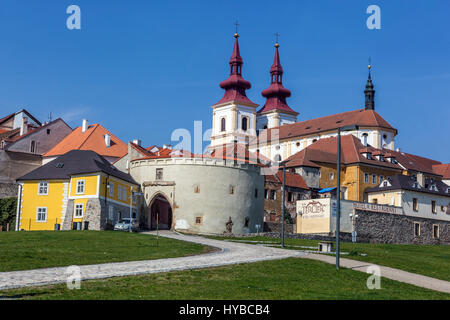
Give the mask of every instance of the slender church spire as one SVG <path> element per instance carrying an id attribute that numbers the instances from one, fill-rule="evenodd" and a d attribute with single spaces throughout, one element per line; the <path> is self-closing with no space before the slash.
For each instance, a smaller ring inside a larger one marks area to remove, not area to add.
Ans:
<path id="1" fill-rule="evenodd" d="M 282 112 L 289 113 L 295 115 L 299 114 L 293 110 L 287 105 L 286 98 L 291 97 L 291 92 L 283 86 L 282 82 L 283 74 L 283 69 L 280 62 L 279 51 L 279 45 L 277 41 L 275 44 L 275 53 L 274 60 L 272 66 L 270 70 L 271 78 L 271 82 L 270 87 L 262 91 L 262 95 L 267 99 L 266 103 L 262 109 L 258 111 L 258 113 L 269 112 L 267 111 L 276 110 Z"/>
<path id="2" fill-rule="evenodd" d="M 374 102 L 375 93 L 374 86 L 372 82 L 371 75 L 371 70 L 372 66 L 369 62 L 368 69 L 369 71 L 368 78 L 364 92 L 365 96 L 365 109 L 368 110 L 374 110 L 375 108 L 375 100 Z"/>
<path id="3" fill-rule="evenodd" d="M 233 101 L 247 104 L 256 105 L 246 95 L 246 90 L 251 88 L 250 82 L 246 80 L 242 77 L 242 70 L 243 60 L 240 54 L 239 43 L 238 39 L 240 35 L 236 32 L 234 35 L 235 40 L 232 55 L 229 61 L 230 69 L 230 75 L 227 80 L 221 82 L 220 87 L 225 90 L 225 94 L 222 98 L 217 104 Z"/>

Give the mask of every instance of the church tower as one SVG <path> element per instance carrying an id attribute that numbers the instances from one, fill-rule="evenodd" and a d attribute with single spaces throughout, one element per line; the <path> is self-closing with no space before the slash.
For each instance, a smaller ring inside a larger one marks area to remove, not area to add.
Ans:
<path id="1" fill-rule="evenodd" d="M 288 89 L 284 88 L 282 83 L 283 73 L 283 69 L 280 62 L 279 53 L 279 44 L 275 43 L 275 55 L 273 64 L 270 70 L 271 78 L 271 82 L 270 87 L 262 91 L 262 96 L 266 97 L 266 103 L 257 113 L 257 128 L 258 130 L 276 127 L 287 124 L 296 122 L 298 113 L 293 110 L 287 105 L 286 98 L 290 97 L 291 93 Z"/>
<path id="2" fill-rule="evenodd" d="M 224 96 L 217 103 L 212 106 L 213 110 L 213 119 L 210 148 L 234 142 L 245 144 L 256 138 L 256 110 L 258 105 L 251 101 L 246 95 L 246 90 L 251 88 L 251 84 L 242 77 L 242 70 L 243 60 L 240 54 L 238 38 L 240 38 L 237 32 L 234 36 L 235 39 L 233 52 L 229 62 L 230 68 L 230 75 L 227 80 L 221 82 L 220 87 L 225 90 Z"/>
<path id="3" fill-rule="evenodd" d="M 371 66 L 370 64 L 368 65 L 369 73 L 368 78 L 364 92 L 365 96 L 365 109 L 368 110 L 374 110 L 375 108 L 375 100 L 374 102 L 375 93 L 374 86 L 372 82 L 371 75 Z"/>

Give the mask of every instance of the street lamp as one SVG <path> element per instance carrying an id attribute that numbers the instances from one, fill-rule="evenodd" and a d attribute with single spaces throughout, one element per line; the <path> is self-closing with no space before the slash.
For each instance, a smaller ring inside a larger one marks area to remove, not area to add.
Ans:
<path id="1" fill-rule="evenodd" d="M 130 201 L 129 212 L 130 218 L 129 216 L 130 222 L 129 232 L 132 233 L 132 223 L 133 225 L 132 216 L 132 207 L 133 197 L 142 196 L 143 196 L 143 193 L 133 191 L 133 187 L 130 187 Z"/>
<path id="2" fill-rule="evenodd" d="M 279 163 L 281 164 L 283 168 L 282 181 L 282 199 L 281 203 L 282 215 L 281 236 L 281 247 L 284 248 L 285 228 L 285 204 L 284 206 L 285 200 L 285 177 L 286 165 L 286 161 L 283 161 Z"/>
<path id="3" fill-rule="evenodd" d="M 356 125 L 351 125 L 347 126 L 341 127 L 337 129 L 337 201 L 336 224 L 336 268 L 339 269 L 340 247 L 340 238 L 339 240 L 340 232 L 340 182 L 341 150 L 341 132 L 348 131 L 358 130 L 360 128 Z"/>

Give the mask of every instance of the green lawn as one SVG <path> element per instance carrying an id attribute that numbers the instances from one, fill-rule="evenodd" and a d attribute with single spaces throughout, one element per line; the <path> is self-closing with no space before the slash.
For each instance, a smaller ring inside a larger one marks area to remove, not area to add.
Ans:
<path id="1" fill-rule="evenodd" d="M 383 244 L 355 243 L 341 242 L 341 251 L 351 253 L 351 255 L 341 255 L 341 257 L 378 264 L 428 276 L 444 280 L 450 281 L 450 246 L 446 245 L 415 245 Z M 293 247 L 296 246 L 313 246 L 317 248 L 318 240 L 292 239 L 285 239 L 286 248 L 300 250 L 309 250 L 303 248 Z M 258 241 L 268 241 L 280 244 L 280 239 L 269 238 L 260 236 L 258 237 L 230 238 L 218 237 L 212 237 L 216 239 Z M 367 255 L 362 257 L 361 253 Z"/>
<path id="2" fill-rule="evenodd" d="M 307 259 L 289 258 L 290 259 L 268 261 L 255 263 L 205 269 L 183 271 L 87 281 L 81 283 L 81 290 L 68 290 L 65 284 L 48 286 L 0 291 L 0 298 L 35 299 L 441 299 L 450 300 L 450 295 L 382 278 L 380 290 L 369 290 L 366 285 L 368 274 L 348 269 L 342 269 L 337 271 L 333 265 Z"/>
<path id="3" fill-rule="evenodd" d="M 156 259 L 176 257 L 200 254 L 214 249 L 197 244 L 160 237 L 156 247 L 156 236 L 141 234 L 129 234 L 128 232 L 100 231 L 37 231 L 23 232 L 0 232 L 0 272 L 62 266 L 93 264 L 126 261 Z"/>

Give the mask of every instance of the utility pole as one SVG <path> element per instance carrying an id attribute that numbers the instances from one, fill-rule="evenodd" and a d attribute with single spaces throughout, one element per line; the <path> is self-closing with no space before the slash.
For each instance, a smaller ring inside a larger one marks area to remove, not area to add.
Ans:
<path id="1" fill-rule="evenodd" d="M 337 198 L 336 221 L 336 269 L 339 269 L 340 263 L 340 216 L 341 212 L 340 197 L 340 184 L 341 150 L 341 132 L 346 131 L 359 130 L 359 126 L 354 125 L 342 127 L 337 129 L 337 188 L 336 192 Z"/>
<path id="2" fill-rule="evenodd" d="M 341 162 L 340 164 L 341 142 L 341 128 L 338 128 L 337 143 L 337 196 L 337 200 L 336 221 L 336 268 L 339 269 L 340 255 L 340 200 L 340 170 Z"/>
<path id="3" fill-rule="evenodd" d="M 282 180 L 282 202 L 281 206 L 282 212 L 282 216 L 281 235 L 281 247 L 284 248 L 285 244 L 284 245 L 285 229 L 285 204 L 285 172 L 286 166 L 285 162 L 282 162 L 283 169 Z"/>

